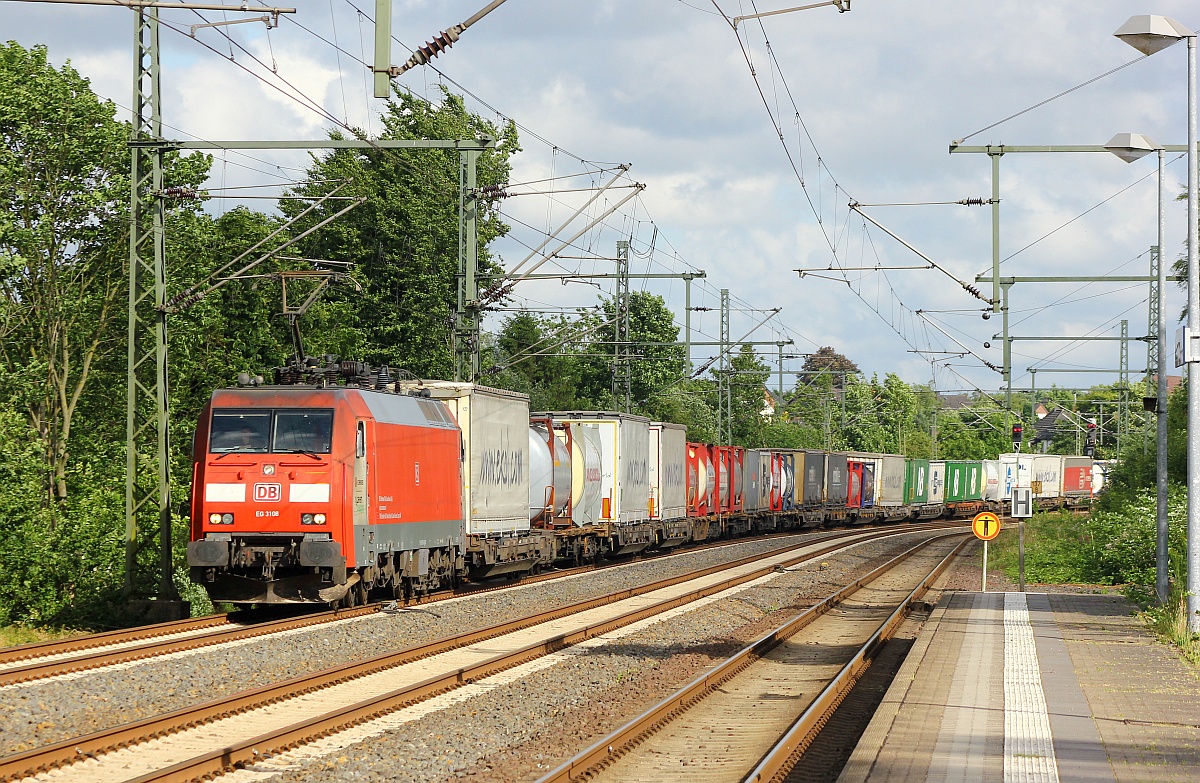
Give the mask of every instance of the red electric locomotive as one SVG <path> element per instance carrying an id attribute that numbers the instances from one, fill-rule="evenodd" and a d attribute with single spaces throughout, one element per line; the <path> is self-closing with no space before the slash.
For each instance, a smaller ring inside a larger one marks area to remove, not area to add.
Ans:
<path id="1" fill-rule="evenodd" d="M 245 386 L 216 391 L 200 417 L 193 452 L 192 534 L 187 556 L 194 581 L 205 585 L 213 599 L 238 603 L 337 602 L 351 605 L 364 601 L 369 585 L 391 585 L 397 596 L 452 583 L 463 567 L 464 527 L 460 500 L 462 447 L 457 423 L 444 403 L 422 397 L 391 393 L 362 386 Z"/>

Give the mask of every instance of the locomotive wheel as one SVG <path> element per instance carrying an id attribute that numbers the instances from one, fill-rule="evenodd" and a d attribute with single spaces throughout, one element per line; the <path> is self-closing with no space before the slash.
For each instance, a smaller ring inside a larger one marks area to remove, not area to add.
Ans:
<path id="1" fill-rule="evenodd" d="M 369 601 L 369 586 L 360 580 L 350 591 L 356 593 L 356 601 L 358 605 L 366 605 Z"/>

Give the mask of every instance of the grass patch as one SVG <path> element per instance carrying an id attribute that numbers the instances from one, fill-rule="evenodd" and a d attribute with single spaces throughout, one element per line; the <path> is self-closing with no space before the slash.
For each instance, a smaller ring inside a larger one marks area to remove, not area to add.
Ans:
<path id="1" fill-rule="evenodd" d="M 1186 619 L 1186 594 L 1173 586 L 1171 595 L 1167 603 L 1161 606 L 1155 605 L 1146 606 L 1140 614 L 1141 618 L 1160 640 L 1178 648 L 1182 657 L 1194 666 L 1200 667 L 1200 640 L 1188 631 Z"/>
<path id="2" fill-rule="evenodd" d="M 0 627 L 0 647 L 7 647 L 40 642 L 51 641 L 81 635 L 86 632 L 70 629 L 36 628 L 15 625 Z"/>

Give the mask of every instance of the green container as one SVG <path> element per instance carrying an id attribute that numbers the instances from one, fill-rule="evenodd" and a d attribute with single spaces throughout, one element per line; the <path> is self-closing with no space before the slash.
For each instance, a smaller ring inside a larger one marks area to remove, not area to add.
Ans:
<path id="1" fill-rule="evenodd" d="M 982 463 L 977 461 L 955 461 L 947 462 L 946 473 L 946 491 L 945 498 L 946 502 L 961 502 L 981 499 L 981 491 Z"/>
<path id="2" fill-rule="evenodd" d="M 981 500 L 984 489 L 984 478 L 982 462 L 979 461 L 967 462 L 967 477 L 966 492 L 964 500 Z"/>
<path id="3" fill-rule="evenodd" d="M 929 493 L 929 481 L 930 477 L 929 460 L 921 459 L 907 459 L 906 464 L 905 497 L 905 504 L 923 504 L 928 503 Z"/>

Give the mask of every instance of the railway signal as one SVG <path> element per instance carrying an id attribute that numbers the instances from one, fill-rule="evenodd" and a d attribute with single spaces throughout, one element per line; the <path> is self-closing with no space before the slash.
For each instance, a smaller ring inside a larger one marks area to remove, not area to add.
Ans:
<path id="1" fill-rule="evenodd" d="M 1012 440 L 1014 453 L 1019 452 L 1021 447 L 1023 432 L 1023 427 L 1020 423 L 1012 425 Z"/>

